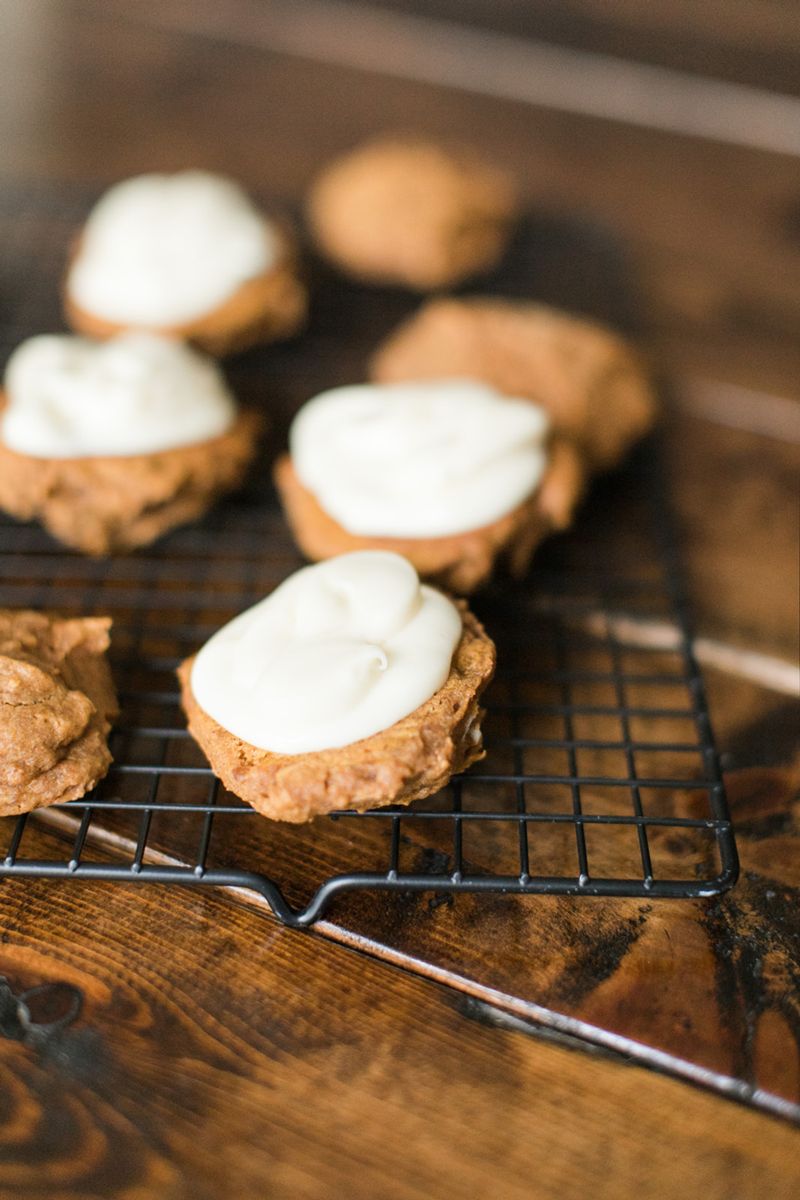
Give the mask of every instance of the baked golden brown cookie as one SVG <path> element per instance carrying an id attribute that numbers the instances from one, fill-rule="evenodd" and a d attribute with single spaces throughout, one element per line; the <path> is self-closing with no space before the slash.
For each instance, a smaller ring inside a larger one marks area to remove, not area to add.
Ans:
<path id="1" fill-rule="evenodd" d="M 226 433 L 209 440 L 156 453 L 120 456 L 73 458 L 39 458 L 14 451 L 0 440 L 0 507 L 20 520 L 38 519 L 54 537 L 92 556 L 131 550 L 151 542 L 169 530 L 200 517 L 219 495 L 237 486 L 256 451 L 257 439 L 262 423 L 258 413 L 241 410 Z M 5 403 L 0 393 L 0 415 Z"/>
<path id="2" fill-rule="evenodd" d="M 430 699 L 388 729 L 341 748 L 290 755 L 261 750 L 231 734 L 199 707 L 191 689 L 192 658 L 186 660 L 178 670 L 188 727 L 224 785 L 265 816 L 298 824 L 339 809 L 363 810 L 390 804 L 408 804 L 438 791 L 455 774 L 484 757 L 480 726 L 482 711 L 478 700 L 494 673 L 495 645 L 463 602 L 459 602 L 464 630 L 453 657 L 448 679 Z"/>
<path id="3" fill-rule="evenodd" d="M 370 365 L 370 377 L 378 382 L 466 377 L 485 381 L 509 396 L 526 396 L 540 403 L 549 412 L 555 432 L 579 442 L 594 469 L 610 469 L 653 424 L 657 414 L 655 397 L 637 357 L 622 338 L 596 324 L 543 305 L 488 297 L 431 300 L 378 347 Z"/>
<path id="4" fill-rule="evenodd" d="M 286 517 L 298 546 L 309 559 L 319 561 L 354 550 L 383 549 L 400 554 L 411 562 L 420 576 L 458 594 L 470 594 L 489 578 L 499 557 L 506 559 L 513 574 L 518 577 L 525 573 L 535 550 L 545 537 L 568 526 L 584 488 L 585 468 L 581 455 L 569 441 L 557 439 L 551 443 L 549 465 L 537 490 L 521 504 L 499 519 L 481 528 L 441 537 L 415 538 L 369 537 L 352 534 L 321 507 L 316 497 L 300 481 L 288 454 L 281 457 L 275 465 L 274 477 Z"/>
<path id="5" fill-rule="evenodd" d="M 162 326 L 156 324 L 143 326 L 155 332 L 189 341 L 214 356 L 223 357 L 263 343 L 288 337 L 297 332 L 305 322 L 308 305 L 307 289 L 299 276 L 294 238 L 283 228 L 280 232 L 282 251 L 277 261 L 268 271 L 245 282 L 223 303 L 210 312 L 186 322 Z M 127 327 L 125 323 L 114 322 L 82 309 L 71 296 L 65 283 L 64 290 L 64 307 L 67 323 L 75 331 L 97 339 L 108 339 Z M 73 261 L 80 248 L 79 239 L 69 262 Z"/>
<path id="6" fill-rule="evenodd" d="M 422 140 L 387 137 L 364 144 L 328 165 L 312 185 L 307 207 L 309 225 L 322 252 L 346 272 L 368 282 L 397 284 L 422 291 L 448 286 L 493 267 L 503 253 L 516 207 L 515 187 L 507 173 L 484 163 L 472 151 L 447 148 Z"/>
<path id="7" fill-rule="evenodd" d="M 118 709 L 112 680 L 105 654 L 108 648 L 111 619 L 103 617 L 61 619 L 33 611 L 0 609 L 0 815 L 10 815 L 80 798 L 104 777 L 112 761 L 106 738 Z"/>

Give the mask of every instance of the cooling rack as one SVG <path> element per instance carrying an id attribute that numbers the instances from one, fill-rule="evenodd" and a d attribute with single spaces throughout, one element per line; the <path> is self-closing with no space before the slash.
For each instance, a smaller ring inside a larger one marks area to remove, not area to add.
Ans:
<path id="1" fill-rule="evenodd" d="M 294 408 L 317 389 L 354 379 L 368 346 L 401 314 L 402 300 L 389 296 L 383 306 L 322 274 L 311 333 L 295 345 L 248 354 L 230 366 L 230 378 L 242 396 L 267 408 L 272 426 L 262 462 L 242 492 L 218 505 L 207 518 L 134 555 L 95 561 L 63 549 L 36 526 L 0 519 L 0 606 L 50 609 L 66 615 L 110 614 L 113 620 L 111 660 L 123 711 L 110 740 L 115 765 L 97 789 L 79 801 L 0 823 L 0 876 L 250 889 L 264 898 L 280 921 L 299 927 L 315 922 L 338 893 L 359 889 L 429 894 L 431 903 L 448 902 L 460 892 L 669 897 L 711 896 L 733 885 L 737 872 L 736 848 L 687 616 L 669 502 L 656 442 L 643 446 L 626 468 L 598 484 L 572 532 L 548 543 L 523 583 L 500 580 L 473 603 L 498 645 L 498 675 L 487 695 L 486 759 L 433 798 L 402 808 L 339 813 L 298 828 L 266 821 L 222 788 L 185 729 L 173 670 L 220 625 L 271 590 L 302 563 L 289 540 L 270 482 L 267 460 Z M 2 348 L 6 353 L 25 335 L 60 328 L 56 287 L 68 238 L 88 204 L 84 195 L 0 193 Z M 47 833 L 48 858 L 28 854 L 29 829 Z"/>

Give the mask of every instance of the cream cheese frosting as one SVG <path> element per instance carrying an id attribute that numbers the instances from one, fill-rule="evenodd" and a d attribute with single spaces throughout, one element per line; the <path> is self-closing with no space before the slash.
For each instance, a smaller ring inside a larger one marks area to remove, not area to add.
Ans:
<path id="1" fill-rule="evenodd" d="M 232 425 L 236 414 L 236 404 L 215 361 L 177 341 L 142 332 L 130 332 L 102 344 L 70 335 L 42 335 L 23 342 L 10 357 L 5 376 L 6 407 L 0 415 L 0 438 L 10 450 L 40 458 L 77 458 L 97 456 L 124 456 L 160 452 L 218 437 Z"/>
<path id="2" fill-rule="evenodd" d="M 290 453 L 297 476 L 329 515 L 348 531 L 359 536 L 434 537 L 455 534 L 485 526 L 507 514 L 536 490 L 547 464 L 546 439 L 550 423 L 544 410 L 529 400 L 507 397 L 485 384 L 466 379 L 350 386 L 325 392 L 303 405 L 290 430 Z"/>
<path id="3" fill-rule="evenodd" d="M 448 679 L 452 657 L 463 631 L 457 607 L 439 591 L 421 583 L 409 561 L 390 552 L 362 550 L 298 570 L 265 599 L 221 628 L 198 652 L 191 673 L 191 689 L 200 707 L 230 733 L 259 749 L 291 755 L 344 746 L 385 730 L 431 698 Z"/>
<path id="4" fill-rule="evenodd" d="M 279 235 L 234 181 L 202 171 L 187 171 L 172 175 L 147 174 L 124 181 L 111 188 L 91 211 L 66 283 L 70 297 L 83 311 L 113 322 L 134 327 L 155 328 L 182 323 L 216 310 L 248 280 L 273 267 L 279 252 Z"/>

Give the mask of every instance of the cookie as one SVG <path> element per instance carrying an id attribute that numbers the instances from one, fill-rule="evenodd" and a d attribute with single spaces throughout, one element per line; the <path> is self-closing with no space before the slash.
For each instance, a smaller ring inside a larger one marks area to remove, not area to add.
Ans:
<path id="1" fill-rule="evenodd" d="M 359 147 L 330 164 L 313 183 L 307 204 L 308 224 L 321 251 L 345 272 L 371 284 L 395 284 L 421 291 L 445 287 L 492 268 L 503 255 L 516 209 L 515 189 L 509 174 L 482 161 L 472 151 L 448 148 L 422 140 L 385 137 Z"/>
<path id="2" fill-rule="evenodd" d="M 303 325 L 307 310 L 307 291 L 298 274 L 296 242 L 286 225 L 263 216 L 234 182 L 205 172 L 189 171 L 170 176 L 140 176 L 117 185 L 102 197 L 75 242 L 63 286 L 66 321 L 77 332 L 103 340 L 125 329 L 144 329 L 189 341 L 218 357 L 293 334 Z"/>
<path id="3" fill-rule="evenodd" d="M 271 640 L 253 626 L 259 606 L 240 617 L 252 621 L 243 634 L 241 625 L 232 631 L 233 640 L 222 647 L 220 695 L 233 684 L 246 690 L 238 699 L 245 713 L 236 717 L 236 697 L 225 696 L 223 712 L 210 713 L 219 703 L 213 668 L 198 672 L 198 660 L 214 642 L 179 667 L 182 700 L 191 732 L 224 785 L 266 817 L 297 823 L 340 809 L 362 810 L 389 804 L 408 804 L 442 788 L 451 776 L 483 757 L 480 698 L 494 671 L 496 648 L 463 601 L 453 604 L 429 587 L 421 589 L 425 602 L 445 607 L 454 623 L 444 662 L 443 681 L 409 711 L 366 736 L 302 752 L 263 748 L 240 735 L 263 723 L 271 701 L 247 690 L 247 679 L 256 678 L 256 689 L 274 673 L 274 700 L 282 711 L 260 741 L 291 735 L 310 737 L 343 721 L 381 723 L 384 684 L 407 683 L 407 671 L 431 667 L 431 659 L 442 652 L 441 630 L 436 631 L 431 654 L 403 656 L 404 627 L 400 637 L 383 636 L 375 624 L 395 619 L 385 611 L 406 604 L 405 583 L 415 577 L 409 565 L 395 555 L 353 554 L 297 573 L 281 587 L 341 565 L 350 572 L 341 586 L 332 586 L 326 598 L 304 596 L 286 633 Z M 364 560 L 391 560 L 387 603 L 378 613 L 358 585 Z M 306 620 L 310 639 L 297 650 L 297 628 Z M 288 667 L 294 686 L 283 686 L 281 676 Z M 197 696 L 198 679 L 207 696 L 204 705 Z M 353 611 L 364 637 L 353 632 Z M 242 662 L 235 661 L 237 643 L 242 646 Z M 283 603 L 277 591 L 267 602 Z M 227 727 L 243 721 L 237 732 Z M 288 642 L 289 659 L 281 662 Z"/>
<path id="4" fill-rule="evenodd" d="M 489 577 L 498 558 L 506 558 L 517 575 L 524 571 L 536 546 L 548 534 L 567 525 L 582 491 L 584 469 L 580 454 L 565 439 L 551 439 L 547 413 L 529 399 L 506 397 L 487 384 L 466 380 L 434 380 L 392 384 L 363 384 L 329 390 L 308 401 L 296 414 L 289 432 L 290 454 L 276 464 L 275 481 L 297 544 L 315 561 L 357 549 L 386 549 L 406 556 L 422 576 L 460 594 L 470 593 Z"/>
<path id="5" fill-rule="evenodd" d="M 94 344 L 66 335 L 30 339 L 13 354 L 6 372 L 7 395 L 0 394 L 0 507 L 21 520 L 38 519 L 59 541 L 93 555 L 132 550 L 203 514 L 220 494 L 237 486 L 254 455 L 261 421 L 254 412 L 239 411 L 216 364 L 182 343 L 140 333 L 122 335 L 105 344 Z"/>
<path id="6" fill-rule="evenodd" d="M 493 573 L 499 560 L 506 560 L 514 577 L 522 577 L 527 571 L 534 552 L 545 538 L 569 525 L 575 508 L 584 491 L 585 466 L 574 445 L 566 440 L 556 440 L 551 444 L 549 466 L 537 491 L 507 514 L 488 525 L 466 532 L 435 538 L 366 537 L 350 533 L 323 509 L 314 495 L 300 482 L 288 454 L 281 456 L 275 464 L 274 478 L 286 517 L 299 548 L 311 561 L 320 561 L 342 553 L 368 549 L 382 549 L 403 555 L 412 563 L 421 576 L 456 594 L 468 595 L 485 583 Z"/>
<path id="7" fill-rule="evenodd" d="M 653 425 L 658 414 L 655 396 L 639 361 L 624 339 L 596 324 L 543 305 L 488 297 L 462 299 L 433 299 L 380 344 L 370 364 L 370 377 L 379 383 L 463 377 L 485 381 L 509 396 L 528 396 L 549 412 L 555 432 L 578 442 L 594 470 L 612 468 Z"/>
<path id="8" fill-rule="evenodd" d="M 112 679 L 105 656 L 109 643 L 110 618 L 100 617 L 63 619 L 28 610 L 0 609 L 0 815 L 11 815 L 80 798 L 105 776 L 112 761 L 106 739 L 118 709 Z"/>

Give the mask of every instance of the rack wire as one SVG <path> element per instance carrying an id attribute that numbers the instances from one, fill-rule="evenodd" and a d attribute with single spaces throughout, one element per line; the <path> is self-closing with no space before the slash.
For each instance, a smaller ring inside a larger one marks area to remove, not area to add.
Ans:
<path id="1" fill-rule="evenodd" d="M 132 556 L 95 561 L 63 549 L 36 526 L 0 519 L 0 606 L 44 608 L 67 615 L 110 614 L 113 619 L 111 660 L 123 710 L 110 742 L 115 764 L 99 787 L 79 801 L 0 822 L 0 876 L 253 889 L 281 921 L 296 927 L 311 925 L 339 893 L 362 889 L 394 893 L 427 892 L 437 904 L 463 892 L 688 898 L 715 895 L 734 884 L 738 870 L 735 843 L 692 638 L 665 484 L 655 443 L 643 447 L 625 469 L 599 484 L 572 532 L 544 547 L 527 581 L 501 580 L 476 599 L 474 607 L 498 644 L 498 675 L 487 696 L 486 759 L 429 800 L 358 814 L 345 811 L 298 828 L 267 821 L 221 787 L 185 728 L 173 669 L 225 621 L 262 597 L 299 565 L 263 464 L 240 494 L 221 503 L 203 520 Z M 60 327 L 56 284 L 69 234 L 87 205 L 82 194 L 0 194 L 0 232 L 6 253 L 0 276 L 6 318 L 0 333 L 6 353 L 25 335 Z M 359 306 L 356 290 L 324 288 L 320 286 L 316 341 L 246 355 L 229 369 L 238 392 L 260 403 L 269 388 L 273 446 L 280 446 L 280 427 L 303 398 L 353 373 L 352 364 L 380 331 L 353 320 L 365 340 L 346 349 L 326 331 L 332 312 L 346 329 L 346 306 Z M 45 834 L 48 857 L 26 851 L 33 827 Z"/>

